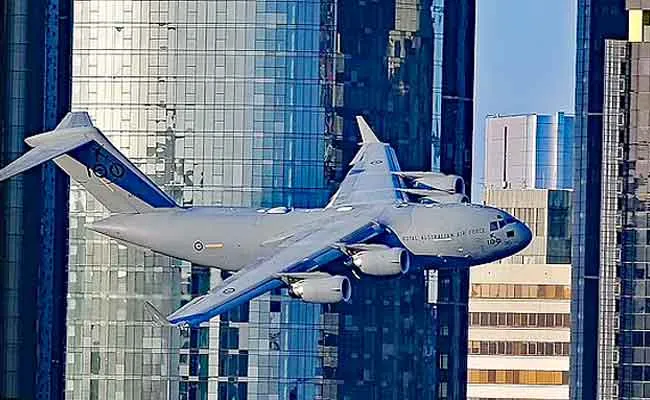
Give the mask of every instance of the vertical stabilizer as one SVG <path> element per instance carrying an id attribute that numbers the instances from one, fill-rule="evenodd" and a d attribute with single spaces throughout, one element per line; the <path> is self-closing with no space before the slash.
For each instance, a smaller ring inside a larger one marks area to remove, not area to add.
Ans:
<path id="1" fill-rule="evenodd" d="M 70 112 L 58 125 L 55 130 L 29 137 L 25 141 L 32 149 L 0 171 L 0 182 L 51 159 L 72 178 L 89 192 L 111 212 L 120 213 L 137 213 L 149 211 L 156 208 L 166 208 L 177 207 L 176 203 L 135 166 L 93 125 L 87 112 Z"/>

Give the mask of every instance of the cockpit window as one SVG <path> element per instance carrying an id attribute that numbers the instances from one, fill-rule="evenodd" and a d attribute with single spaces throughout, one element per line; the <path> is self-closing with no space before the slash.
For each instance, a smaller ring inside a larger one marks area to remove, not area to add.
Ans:
<path id="1" fill-rule="evenodd" d="M 514 217 L 510 216 L 505 216 L 505 218 L 501 215 L 497 215 L 496 217 L 496 221 L 494 221 L 490 222 L 490 232 L 495 231 L 503 228 L 508 225 L 516 223 L 516 219 Z"/>

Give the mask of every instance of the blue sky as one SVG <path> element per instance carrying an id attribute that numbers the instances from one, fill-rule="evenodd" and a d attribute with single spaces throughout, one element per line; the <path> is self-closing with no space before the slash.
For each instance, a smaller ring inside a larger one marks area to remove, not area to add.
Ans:
<path id="1" fill-rule="evenodd" d="M 552 113 L 558 111 L 573 113 L 574 101 L 576 0 L 477 0 L 475 90 L 474 187 L 482 182 L 485 118 L 487 114 L 502 114 L 535 112 L 542 113 Z"/>

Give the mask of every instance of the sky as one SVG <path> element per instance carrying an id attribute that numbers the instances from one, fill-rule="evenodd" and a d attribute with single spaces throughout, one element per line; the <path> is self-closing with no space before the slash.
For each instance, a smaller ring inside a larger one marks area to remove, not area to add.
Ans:
<path id="1" fill-rule="evenodd" d="M 485 118 L 487 114 L 538 113 L 551 113 L 563 111 L 573 114 L 574 107 L 576 0 L 477 0 L 476 39 L 474 145 L 474 194 L 483 180 L 483 165 Z"/>

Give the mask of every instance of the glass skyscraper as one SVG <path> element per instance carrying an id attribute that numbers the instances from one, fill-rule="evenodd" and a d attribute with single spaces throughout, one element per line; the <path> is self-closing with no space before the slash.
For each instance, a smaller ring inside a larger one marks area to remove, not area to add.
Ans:
<path id="1" fill-rule="evenodd" d="M 476 0 L 433 0 L 432 8 L 434 43 L 432 63 L 433 67 L 432 158 L 432 168 L 444 173 L 461 175 L 464 179 L 468 190 L 471 186 L 473 122 L 474 54 Z M 467 369 L 468 316 L 469 270 L 443 270 L 429 273 L 429 301 L 433 304 L 434 326 L 434 352 L 432 397 L 439 399 L 466 399 Z"/>
<path id="2" fill-rule="evenodd" d="M 570 390 L 572 399 L 595 399 L 597 395 L 599 374 L 597 367 L 599 350 L 597 335 L 599 320 L 599 283 L 601 204 L 602 123 L 605 63 L 604 59 L 605 39 L 624 39 L 627 35 L 627 17 L 624 0 L 578 0 L 575 113 L 574 192 L 573 219 L 572 284 L 571 375 Z"/>
<path id="3" fill-rule="evenodd" d="M 66 271 L 68 177 L 50 163 L 0 184 L 0 349 L 0 399 L 38 398 L 43 399 L 63 399 L 66 328 L 65 323 L 67 275 Z M 0 168 L 20 156 L 26 149 L 23 138 L 54 128 L 70 107 L 71 0 L 5 0 L 0 3 Z"/>
<path id="4" fill-rule="evenodd" d="M 325 203 L 329 193 L 324 171 L 326 121 L 333 108 L 335 2 L 215 1 L 182 2 L 78 0 L 75 5 L 73 108 L 88 110 L 98 125 L 134 162 L 183 205 L 314 207 Z M 323 328 L 332 325 L 316 306 L 290 301 L 276 292 L 178 338 L 175 330 L 153 325 L 142 304 L 151 297 L 164 314 L 191 296 L 203 293 L 220 279 L 220 274 L 122 245 L 85 231 L 82 226 L 105 213 L 93 199 L 75 185 L 72 192 L 68 365 L 68 394 L 75 398 L 104 398 L 113 392 L 123 398 L 262 398 L 313 395 L 322 391 L 324 350 L 317 344 Z"/>
<path id="5" fill-rule="evenodd" d="M 354 117 L 363 113 L 380 138 L 394 144 L 403 170 L 440 169 L 470 178 L 473 45 L 474 5 L 447 1 L 445 15 L 451 43 L 438 51 L 441 58 L 434 61 L 434 13 L 431 0 L 361 2 L 349 0 L 293 1 L 141 1 L 75 0 L 73 109 L 89 111 L 99 128 L 139 166 L 182 205 L 321 207 L 343 177 L 360 141 Z M 93 198 L 75 185 L 71 194 L 71 225 L 68 357 L 68 393 L 71 398 L 143 398 L 224 399 L 377 398 L 408 399 L 434 398 L 438 387 L 451 398 L 463 398 L 466 350 L 466 306 L 457 313 L 451 302 L 436 305 L 441 321 L 447 321 L 437 348 L 447 361 L 437 375 L 441 382 L 454 382 L 453 388 L 434 384 L 434 309 L 426 303 L 425 277 L 416 273 L 391 282 L 363 282 L 356 285 L 353 303 L 328 306 L 305 304 L 276 291 L 211 321 L 181 337 L 174 331 L 153 323 L 143 307 L 148 298 L 164 313 L 219 282 L 225 274 L 125 246 L 84 230 L 84 225 L 106 214 Z M 434 97 L 440 111 L 433 119 Z M 431 120 L 447 120 L 434 129 Z"/>
<path id="6" fill-rule="evenodd" d="M 598 345 L 598 398 L 639 399 L 650 397 L 650 317 L 650 281 L 650 247 L 648 193 L 648 155 L 650 91 L 650 6 L 647 2 L 627 1 L 629 28 L 628 40 L 606 40 L 605 45 L 602 147 L 602 184 L 600 226 L 600 245 Z"/>
<path id="7" fill-rule="evenodd" d="M 329 143 L 335 157 L 329 165 L 333 165 L 332 184 L 338 183 L 347 171 L 349 162 L 358 149 L 359 136 L 354 117 L 363 113 L 381 140 L 392 143 L 403 170 L 431 170 L 432 55 L 433 39 L 431 1 L 421 0 L 369 2 L 363 3 L 353 0 L 338 1 L 337 28 L 340 46 L 337 50 L 336 100 L 336 118 L 338 131 Z M 333 307 L 341 331 L 337 337 L 329 336 L 338 355 L 338 363 L 332 369 L 333 376 L 340 384 L 336 399 L 355 398 L 416 399 L 426 398 L 432 387 L 432 313 L 427 305 L 424 275 L 415 273 L 390 281 L 355 281 L 353 301 L 349 304 L 338 304 Z"/>

